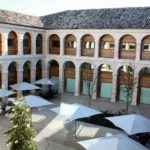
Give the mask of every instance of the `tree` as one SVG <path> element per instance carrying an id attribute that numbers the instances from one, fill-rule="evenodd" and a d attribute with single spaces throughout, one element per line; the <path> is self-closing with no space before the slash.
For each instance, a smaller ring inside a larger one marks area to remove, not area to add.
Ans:
<path id="1" fill-rule="evenodd" d="M 128 66 L 125 66 L 126 71 L 122 71 L 123 75 L 124 76 L 119 76 L 123 79 L 119 79 L 121 80 L 125 83 L 123 88 L 124 94 L 125 92 L 126 104 L 126 112 L 128 112 L 130 101 L 130 100 L 132 97 L 134 85 L 136 84 L 134 81 L 133 76 L 134 78 L 134 72 L 132 68 Z"/>
<path id="2" fill-rule="evenodd" d="M 10 120 L 13 126 L 9 129 L 8 130 L 5 134 L 9 135 L 7 136 L 9 137 L 7 142 L 10 146 L 10 150 L 37 150 L 37 147 L 33 139 L 35 136 L 35 131 L 32 127 L 32 123 L 31 114 L 30 108 L 25 104 L 23 100 L 18 100 L 17 104 L 14 106 L 13 107 L 12 112 L 12 116 Z"/>

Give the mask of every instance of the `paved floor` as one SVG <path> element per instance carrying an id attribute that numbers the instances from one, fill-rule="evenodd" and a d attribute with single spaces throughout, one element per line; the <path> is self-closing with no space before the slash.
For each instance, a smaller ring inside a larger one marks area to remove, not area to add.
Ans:
<path id="1" fill-rule="evenodd" d="M 33 110 L 33 123 L 34 127 L 37 131 L 37 135 L 35 140 L 37 141 L 38 145 L 38 150 L 83 150 L 83 149 L 78 143 L 77 145 L 77 141 L 81 140 L 86 139 L 103 136 L 108 132 L 110 132 L 114 134 L 120 133 L 120 131 L 106 128 L 89 124 L 79 122 L 77 129 L 76 127 L 77 139 L 74 136 L 75 130 L 75 126 L 74 122 L 64 125 L 63 120 L 64 122 L 63 118 L 59 118 L 54 112 L 50 111 L 50 110 L 49 106 L 48 108 L 40 109 Z M 69 94 L 65 94 L 62 98 L 58 98 L 50 100 L 53 102 L 57 105 L 61 102 L 74 103 L 80 103 L 94 108 L 101 111 L 106 111 L 116 112 L 120 111 L 125 108 L 125 105 L 120 103 L 114 104 L 113 103 L 97 99 L 98 100 L 89 100 L 89 98 L 85 96 L 75 97 Z M 9 119 L 7 116 L 3 116 L 5 117 L 0 116 L 0 150 L 8 150 L 8 146 L 7 148 L 6 143 L 7 138 L 4 134 L 4 133 L 8 128 L 10 125 Z M 130 106 L 132 107 L 129 108 L 129 112 L 135 112 L 146 115 L 146 116 L 150 117 L 150 106 L 148 105 L 142 105 L 137 107 Z"/>
<path id="2" fill-rule="evenodd" d="M 94 108 L 101 111 L 107 111 L 117 113 L 126 109 L 126 105 L 123 103 L 122 103 L 116 102 L 118 103 L 113 103 L 107 100 L 98 99 L 96 100 L 90 100 L 88 96 L 82 96 L 76 97 L 71 94 L 65 94 L 61 99 L 62 102 L 73 103 L 80 103 Z M 137 106 L 129 106 L 129 113 L 136 113 L 140 114 L 145 115 L 145 116 L 150 118 L 150 105 L 147 105 L 141 104 Z M 60 98 L 56 99 L 55 98 L 56 103 L 59 103 L 60 99 Z"/>

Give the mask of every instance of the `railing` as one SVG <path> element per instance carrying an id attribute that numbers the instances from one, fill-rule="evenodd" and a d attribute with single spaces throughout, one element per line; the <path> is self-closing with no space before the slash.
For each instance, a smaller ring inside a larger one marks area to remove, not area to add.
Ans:
<path id="1" fill-rule="evenodd" d="M 71 55 L 75 56 L 76 54 L 76 49 L 74 48 L 65 48 L 64 52 L 66 56 L 67 55 Z"/>
<path id="2" fill-rule="evenodd" d="M 136 51 L 135 50 L 131 51 L 124 50 L 120 50 L 119 54 L 119 58 L 124 59 L 135 59 L 136 55 Z"/>
<path id="3" fill-rule="evenodd" d="M 49 53 L 51 54 L 55 54 L 59 55 L 60 53 L 60 48 L 50 48 Z"/>
<path id="4" fill-rule="evenodd" d="M 101 57 L 108 58 L 113 58 L 114 56 L 114 50 L 112 49 L 100 49 L 99 52 L 100 52 L 99 56 Z"/>
<path id="5" fill-rule="evenodd" d="M 82 49 L 81 52 L 81 56 L 85 56 L 92 57 L 94 56 L 94 49 Z"/>
<path id="6" fill-rule="evenodd" d="M 148 51 L 142 51 L 141 58 L 143 60 L 150 60 L 150 52 Z"/>

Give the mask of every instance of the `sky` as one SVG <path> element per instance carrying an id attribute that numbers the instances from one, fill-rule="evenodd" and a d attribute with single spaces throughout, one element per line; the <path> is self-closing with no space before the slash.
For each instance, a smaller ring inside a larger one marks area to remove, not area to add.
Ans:
<path id="1" fill-rule="evenodd" d="M 0 9 L 9 10 L 19 12 L 30 15 L 40 16 L 44 15 L 58 12 L 66 10 L 89 9 L 91 9 L 98 8 L 96 9 L 103 8 L 109 8 L 128 7 L 139 7 L 150 6 L 150 0 L 0 0 Z"/>

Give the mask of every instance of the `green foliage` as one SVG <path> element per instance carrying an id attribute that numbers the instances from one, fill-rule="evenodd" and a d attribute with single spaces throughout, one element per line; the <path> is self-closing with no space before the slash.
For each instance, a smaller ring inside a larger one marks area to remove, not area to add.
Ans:
<path id="1" fill-rule="evenodd" d="M 23 100 L 21 101 L 17 100 L 20 101 L 14 106 L 13 107 L 12 112 L 12 116 L 10 120 L 10 121 L 12 124 L 12 126 L 5 134 L 9 135 L 7 136 L 9 137 L 7 142 L 10 147 L 10 150 L 37 150 L 37 147 L 33 139 L 35 136 L 35 131 L 32 127 L 32 118 L 30 108 L 25 104 Z"/>

